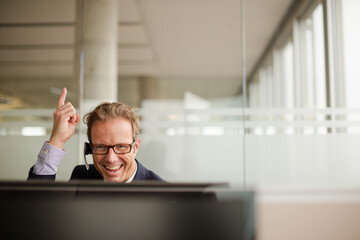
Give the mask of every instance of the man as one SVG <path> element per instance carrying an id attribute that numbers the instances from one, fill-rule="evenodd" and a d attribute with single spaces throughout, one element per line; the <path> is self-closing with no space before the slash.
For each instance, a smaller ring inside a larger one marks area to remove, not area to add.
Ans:
<path id="1" fill-rule="evenodd" d="M 139 131 L 139 119 L 129 106 L 121 103 L 104 103 L 99 105 L 91 112 L 85 115 L 84 119 L 87 126 L 87 134 L 89 141 L 85 154 L 92 154 L 94 164 L 88 166 L 82 165 L 76 166 L 73 171 L 70 179 L 102 179 L 107 182 L 130 182 L 140 180 L 154 180 L 163 181 L 158 175 L 153 172 L 148 170 L 135 159 L 140 144 Z M 70 102 L 65 103 L 67 91 L 64 87 L 58 102 L 57 108 L 53 114 L 53 128 L 49 142 L 45 142 L 38 156 L 38 159 L 34 166 L 30 169 L 28 179 L 55 179 L 57 168 L 65 153 L 62 149 L 67 140 L 72 136 L 80 120 L 80 116 Z"/>

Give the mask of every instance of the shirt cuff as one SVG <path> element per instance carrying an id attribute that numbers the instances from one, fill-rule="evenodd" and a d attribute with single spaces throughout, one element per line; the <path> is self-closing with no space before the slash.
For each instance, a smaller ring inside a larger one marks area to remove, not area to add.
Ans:
<path id="1" fill-rule="evenodd" d="M 56 174 L 57 170 L 57 168 L 59 164 L 63 158 L 66 152 L 52 145 L 45 141 L 38 155 L 38 157 L 37 161 L 34 166 L 33 173 L 39 175 L 52 175 Z"/>

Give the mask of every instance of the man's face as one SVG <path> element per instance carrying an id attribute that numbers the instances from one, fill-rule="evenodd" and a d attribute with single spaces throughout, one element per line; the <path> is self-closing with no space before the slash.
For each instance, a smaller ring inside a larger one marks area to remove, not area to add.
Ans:
<path id="1" fill-rule="evenodd" d="M 130 178 L 136 169 L 136 163 L 135 158 L 140 142 L 139 138 L 130 152 L 125 154 L 116 154 L 112 148 L 109 148 L 108 154 L 102 155 L 92 154 L 95 167 L 107 182 L 124 182 Z M 104 121 L 96 121 L 93 125 L 91 131 L 92 144 L 95 145 L 101 144 L 110 146 L 120 144 L 132 144 L 133 140 L 131 122 L 125 118 L 119 117 L 120 118 L 115 118 Z"/>

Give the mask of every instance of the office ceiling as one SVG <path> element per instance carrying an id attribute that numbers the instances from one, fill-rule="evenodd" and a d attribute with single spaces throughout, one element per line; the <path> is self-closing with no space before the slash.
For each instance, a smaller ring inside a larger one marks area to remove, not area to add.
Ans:
<path id="1" fill-rule="evenodd" d="M 181 99 L 187 90 L 207 99 L 230 97 L 238 94 L 241 86 L 242 63 L 241 0 L 119 0 L 119 42 L 118 55 L 119 99 L 133 105 L 140 105 L 141 100 L 148 98 L 157 99 Z M 71 89 L 73 85 L 75 42 L 76 0 L 0 0 L 0 102 L 13 102 L 0 104 L 0 109 L 25 107 L 46 108 L 54 106 L 60 90 L 64 85 Z M 292 1 L 292 0 L 245 0 L 246 71 L 250 73 Z M 76 99 L 77 93 L 72 91 L 72 98 Z"/>

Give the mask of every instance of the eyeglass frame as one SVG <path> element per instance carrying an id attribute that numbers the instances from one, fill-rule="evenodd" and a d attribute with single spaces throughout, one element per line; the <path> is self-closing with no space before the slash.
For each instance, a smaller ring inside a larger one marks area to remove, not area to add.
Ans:
<path id="1" fill-rule="evenodd" d="M 130 144 L 125 144 L 121 143 L 113 145 L 94 144 L 94 145 L 92 144 L 90 145 L 91 149 L 91 153 L 97 155 L 105 155 L 109 153 L 109 149 L 112 148 L 115 154 L 126 154 L 130 152 L 131 152 L 131 151 L 134 147 L 136 141 L 135 140 Z M 128 152 L 122 153 L 118 153 L 116 152 L 114 147 L 118 145 L 123 145 L 130 146 L 130 148 Z M 102 146 L 107 147 L 107 149 L 106 153 L 95 153 L 94 150 L 94 146 Z"/>

